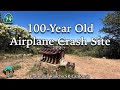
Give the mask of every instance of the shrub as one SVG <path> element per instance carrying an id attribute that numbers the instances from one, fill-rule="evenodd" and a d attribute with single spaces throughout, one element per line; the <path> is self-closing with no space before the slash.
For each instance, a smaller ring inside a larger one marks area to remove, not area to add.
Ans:
<path id="1" fill-rule="evenodd" d="M 15 65 L 11 67 L 13 68 L 11 69 L 16 70 L 18 70 L 22 67 L 19 65 Z"/>

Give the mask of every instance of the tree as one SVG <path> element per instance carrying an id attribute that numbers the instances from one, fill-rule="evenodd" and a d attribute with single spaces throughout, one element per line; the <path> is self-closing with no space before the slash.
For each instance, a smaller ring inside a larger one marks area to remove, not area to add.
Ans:
<path id="1" fill-rule="evenodd" d="M 107 33 L 105 34 L 107 35 L 103 38 L 107 38 L 111 40 L 111 45 L 109 46 L 105 46 L 104 51 L 105 51 L 105 55 L 110 58 L 120 58 L 120 11 L 116 11 L 108 14 L 107 15 L 104 19 L 103 17 L 102 21 L 104 26 L 103 27 L 100 31 L 101 32 Z"/>
<path id="2" fill-rule="evenodd" d="M 24 48 L 25 50 L 24 46 L 11 46 L 9 45 L 11 40 L 12 40 L 13 36 L 14 37 L 17 39 L 20 37 L 28 39 L 32 38 L 31 34 L 28 32 L 28 30 L 23 27 L 21 27 L 17 25 L 9 25 L 2 23 L 0 23 L 0 51 L 3 52 L 10 51 L 14 51 L 15 53 L 15 51 L 19 52 L 15 49 L 19 49 L 20 51 L 20 49 L 24 51 L 25 51 Z"/>

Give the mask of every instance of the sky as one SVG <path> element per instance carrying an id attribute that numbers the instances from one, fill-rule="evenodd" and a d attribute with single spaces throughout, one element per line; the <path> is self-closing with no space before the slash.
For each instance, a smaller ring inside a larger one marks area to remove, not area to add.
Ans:
<path id="1" fill-rule="evenodd" d="M 53 39 L 55 40 L 61 37 L 63 37 L 67 39 L 78 39 L 83 36 L 83 37 L 89 41 L 92 37 L 104 36 L 105 34 L 99 32 L 99 31 L 103 26 L 101 19 L 102 19 L 109 13 L 113 11 L 2 11 L 2 17 L 4 17 L 4 15 L 8 13 L 12 14 L 13 18 L 13 24 L 21 26 L 27 28 L 29 31 L 28 24 L 32 24 L 33 25 L 37 24 L 39 25 L 44 24 L 48 27 L 49 24 L 56 24 L 56 25 L 61 27 L 64 26 L 70 26 L 73 28 L 70 31 L 70 33 L 55 33 L 57 32 L 52 33 L 49 31 L 44 32 L 46 33 L 37 32 L 39 33 L 34 33 L 34 31 L 32 31 L 32 36 L 36 37 L 38 39 Z M 74 28 L 76 24 L 87 24 L 87 27 L 91 24 L 95 25 L 93 27 L 94 32 L 90 34 L 91 33 L 83 33 L 85 32 L 80 33 L 76 33 Z"/>

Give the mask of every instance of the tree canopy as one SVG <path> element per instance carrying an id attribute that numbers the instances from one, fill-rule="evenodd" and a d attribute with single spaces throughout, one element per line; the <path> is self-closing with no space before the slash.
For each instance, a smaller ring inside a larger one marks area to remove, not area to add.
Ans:
<path id="1" fill-rule="evenodd" d="M 109 38 L 111 41 L 111 45 L 109 46 L 107 46 L 104 48 L 105 52 L 104 52 L 107 57 L 114 58 L 120 58 L 120 11 L 116 11 L 108 14 L 107 15 L 104 19 L 103 17 L 102 21 L 104 26 L 103 27 L 100 31 L 106 33 L 106 36 L 103 38 Z"/>
<path id="2" fill-rule="evenodd" d="M 120 11 L 116 11 L 112 13 L 110 13 L 103 19 L 102 20 L 104 27 L 99 31 L 106 33 L 108 38 L 110 39 L 114 39 L 115 40 L 120 41 Z"/>
<path id="3" fill-rule="evenodd" d="M 20 45 L 18 49 L 17 46 L 10 46 L 9 44 L 13 37 L 17 38 L 15 39 L 20 38 L 18 37 L 29 39 L 27 38 L 32 38 L 32 36 L 28 31 L 28 30 L 23 27 L 16 25 L 10 25 L 2 23 L 0 23 L 0 50 L 3 52 L 8 51 L 12 51 L 10 50 L 15 51 L 16 48 L 17 50 L 20 49 L 18 50 L 23 49 L 25 50 L 25 47 L 23 46 L 20 47 Z"/>

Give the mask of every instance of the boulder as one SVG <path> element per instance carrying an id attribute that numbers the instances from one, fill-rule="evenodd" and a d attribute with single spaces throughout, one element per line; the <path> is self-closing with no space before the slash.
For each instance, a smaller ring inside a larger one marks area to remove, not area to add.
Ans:
<path id="1" fill-rule="evenodd" d="M 66 68 L 73 70 L 75 69 L 75 63 L 68 62 L 66 66 Z"/>

